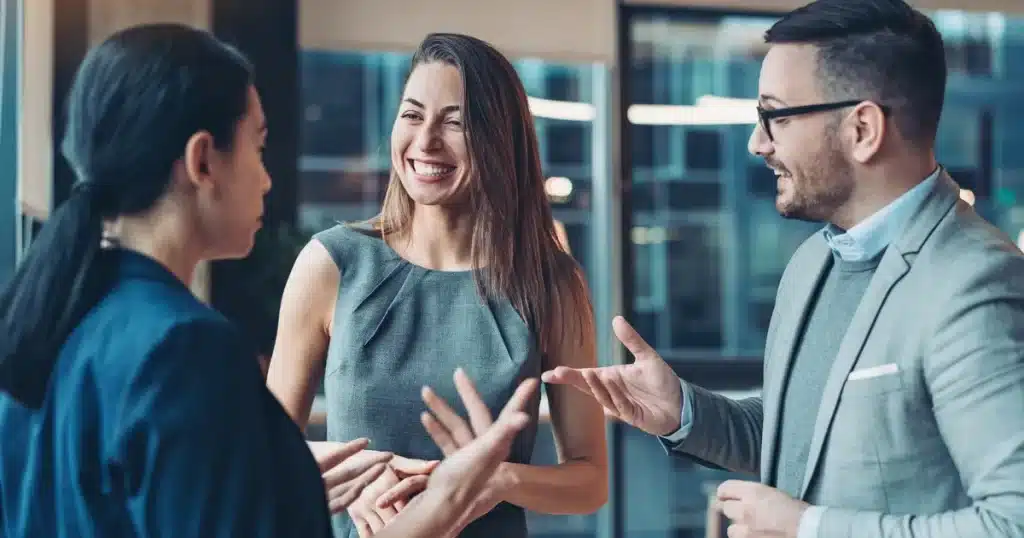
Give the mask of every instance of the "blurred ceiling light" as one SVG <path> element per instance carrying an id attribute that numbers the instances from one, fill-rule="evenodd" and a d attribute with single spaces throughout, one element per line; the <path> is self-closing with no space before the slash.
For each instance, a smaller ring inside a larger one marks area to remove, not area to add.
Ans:
<path id="1" fill-rule="evenodd" d="M 596 117 L 596 109 L 592 104 L 579 102 L 561 101 L 551 100 L 534 97 L 528 97 L 529 108 L 532 114 L 537 117 L 570 121 L 593 121 Z"/>
<path id="2" fill-rule="evenodd" d="M 967 203 L 972 206 L 974 206 L 976 199 L 975 194 L 972 190 L 968 189 L 960 189 L 960 198 Z"/>
<path id="3" fill-rule="evenodd" d="M 628 108 L 627 115 L 631 123 L 643 125 L 754 125 L 758 120 L 756 109 L 757 100 L 707 95 L 702 95 L 696 101 L 696 105 L 633 105 Z"/>
<path id="4" fill-rule="evenodd" d="M 569 197 L 573 190 L 573 185 L 570 179 L 566 177 L 555 176 L 547 178 L 545 182 L 545 191 L 549 197 L 557 199 L 565 199 Z"/>
<path id="5" fill-rule="evenodd" d="M 629 107 L 627 114 L 630 123 L 640 125 L 753 125 L 758 121 L 756 109 L 757 100 L 705 95 L 698 98 L 695 105 L 670 105 L 636 104 Z M 534 97 L 528 97 L 531 113 L 536 117 L 560 120 L 585 122 L 595 120 L 597 111 L 595 107 L 588 103 L 552 100 Z"/>
<path id="6" fill-rule="evenodd" d="M 641 245 L 649 245 L 663 243 L 670 238 L 668 232 L 664 227 L 657 226 L 653 227 L 636 226 L 631 229 L 631 239 L 634 244 Z"/>
<path id="7" fill-rule="evenodd" d="M 730 106 L 698 106 L 676 105 L 631 105 L 626 113 L 631 124 L 644 125 L 753 125 L 758 121 L 756 108 L 752 107 Z"/>
<path id="8" fill-rule="evenodd" d="M 756 109 L 758 102 L 756 99 L 750 99 L 727 97 L 723 97 L 712 95 L 702 95 L 696 99 L 696 106 L 707 107 L 738 107 Z"/>

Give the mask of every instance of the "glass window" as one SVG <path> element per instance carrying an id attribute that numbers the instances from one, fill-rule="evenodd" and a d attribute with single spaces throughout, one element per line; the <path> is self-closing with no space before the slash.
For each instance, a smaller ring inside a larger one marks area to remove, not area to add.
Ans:
<path id="1" fill-rule="evenodd" d="M 643 335 L 672 361 L 694 356 L 743 355 L 758 357 L 763 346 L 775 286 L 789 255 L 787 245 L 798 244 L 813 228 L 805 224 L 781 221 L 773 210 L 774 176 L 756 159 L 746 154 L 746 143 L 753 121 L 751 98 L 755 95 L 760 63 L 766 49 L 761 38 L 774 19 L 748 16 L 682 17 L 670 13 L 637 15 L 630 18 L 629 107 L 632 174 L 631 206 L 634 264 L 634 316 Z"/>

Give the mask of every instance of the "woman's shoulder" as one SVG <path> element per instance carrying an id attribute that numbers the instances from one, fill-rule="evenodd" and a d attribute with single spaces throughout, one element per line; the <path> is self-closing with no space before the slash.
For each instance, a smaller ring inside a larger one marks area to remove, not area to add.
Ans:
<path id="1" fill-rule="evenodd" d="M 366 256 L 367 251 L 380 250 L 384 245 L 380 230 L 373 221 L 358 221 L 356 222 L 338 222 L 333 226 L 315 234 L 312 242 L 318 243 L 324 249 L 339 270 L 352 265 L 359 259 Z"/>

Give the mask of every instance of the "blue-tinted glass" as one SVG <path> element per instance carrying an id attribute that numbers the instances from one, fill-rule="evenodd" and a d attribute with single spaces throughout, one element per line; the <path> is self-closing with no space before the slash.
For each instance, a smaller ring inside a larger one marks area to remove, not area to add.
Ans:
<path id="1" fill-rule="evenodd" d="M 19 75 L 18 63 L 22 50 L 18 21 L 21 8 L 19 0 L 0 0 L 0 53 L 0 192 L 1 198 L 7 201 L 0 210 L 0 281 L 5 281 L 15 268 L 16 261 L 18 224 L 20 209 L 17 203 L 11 202 L 16 199 L 18 175 L 18 109 L 20 105 L 18 97 Z"/>

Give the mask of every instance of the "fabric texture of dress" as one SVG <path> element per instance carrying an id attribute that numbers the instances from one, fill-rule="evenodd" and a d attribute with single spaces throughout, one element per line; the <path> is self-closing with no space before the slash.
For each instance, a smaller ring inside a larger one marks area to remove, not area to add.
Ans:
<path id="1" fill-rule="evenodd" d="M 425 408 L 420 396 L 422 387 L 427 384 L 465 417 L 452 377 L 460 366 L 472 380 L 495 417 L 522 380 L 540 377 L 541 359 L 531 330 L 508 301 L 485 300 L 479 293 L 471 271 L 441 271 L 425 269 L 400 257 L 375 231 L 364 225 L 341 224 L 315 235 L 340 269 L 340 282 L 325 373 L 325 394 L 327 402 L 327 438 L 336 442 L 368 437 L 372 448 L 420 459 L 440 459 L 444 457 L 425 431 L 418 417 Z M 518 538 L 527 536 L 525 510 L 505 502 L 463 530 L 462 538 Z M 528 409 L 533 419 L 515 441 L 508 461 L 528 464 L 534 448 L 539 398 L 535 397 Z M 347 513 L 334 518 L 335 535 L 339 538 L 357 538 L 357 533 Z"/>

